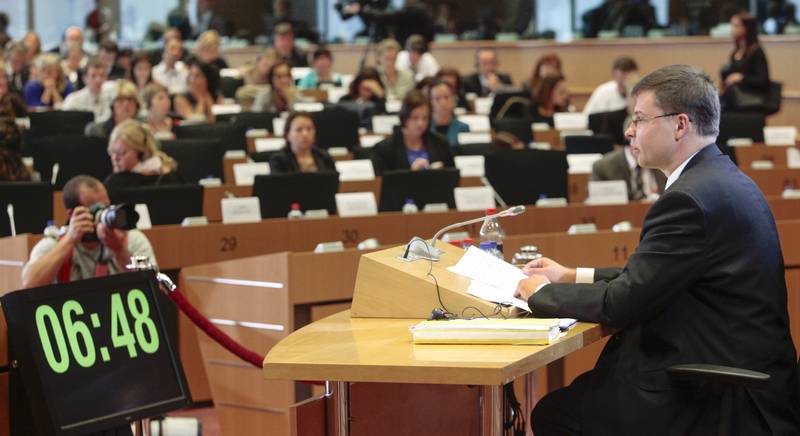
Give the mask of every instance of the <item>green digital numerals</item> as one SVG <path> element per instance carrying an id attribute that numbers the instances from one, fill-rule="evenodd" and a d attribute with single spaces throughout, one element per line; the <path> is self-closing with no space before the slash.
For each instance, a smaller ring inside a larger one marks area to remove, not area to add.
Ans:
<path id="1" fill-rule="evenodd" d="M 36 310 L 35 319 L 40 341 L 46 360 L 53 371 L 59 374 L 67 372 L 70 366 L 70 356 L 80 366 L 84 368 L 92 367 L 97 361 L 96 349 L 89 326 L 83 319 L 84 309 L 77 300 L 68 300 L 61 306 L 61 318 L 51 305 L 41 305 Z M 114 348 L 126 348 L 130 358 L 136 358 L 138 354 L 137 345 L 144 353 L 153 354 L 159 349 L 160 342 L 155 324 L 150 317 L 150 308 L 144 293 L 139 289 L 133 289 L 128 292 L 124 305 L 121 293 L 111 294 L 110 326 L 111 344 Z M 92 328 L 103 329 L 98 314 L 92 313 L 89 318 Z M 100 358 L 104 362 L 110 361 L 110 355 L 106 346 L 100 346 Z M 129 315 L 134 319 L 132 330 L 129 323 Z"/>

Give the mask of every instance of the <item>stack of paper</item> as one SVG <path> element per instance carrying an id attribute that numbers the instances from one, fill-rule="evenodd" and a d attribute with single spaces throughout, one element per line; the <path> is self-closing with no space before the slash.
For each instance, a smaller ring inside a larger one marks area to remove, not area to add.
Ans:
<path id="1" fill-rule="evenodd" d="M 560 331 L 558 319 L 490 319 L 480 318 L 468 320 L 463 319 L 440 321 L 424 321 L 410 328 L 414 344 L 539 344 L 546 345 L 551 343 L 557 339 Z"/>
<path id="2" fill-rule="evenodd" d="M 490 254 L 475 247 L 471 246 L 457 264 L 447 269 L 451 271 L 470 279 L 471 283 L 466 293 L 485 300 L 514 306 L 529 312 L 530 310 L 526 301 L 513 297 L 520 280 L 527 278 L 520 269 Z"/>

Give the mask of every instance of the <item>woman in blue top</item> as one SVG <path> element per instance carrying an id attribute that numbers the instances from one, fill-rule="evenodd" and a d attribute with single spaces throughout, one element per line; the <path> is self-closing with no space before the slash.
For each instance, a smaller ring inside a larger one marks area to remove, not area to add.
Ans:
<path id="1" fill-rule="evenodd" d="M 408 92 L 403 100 L 399 116 L 401 125 L 395 128 L 394 133 L 388 138 L 375 145 L 372 159 L 375 172 L 379 175 L 386 171 L 395 170 L 421 170 L 455 166 L 452 150 L 444 138 L 430 131 L 430 108 L 427 98 L 419 91 L 413 90 Z"/>
<path id="2" fill-rule="evenodd" d="M 333 63 L 332 54 L 327 48 L 319 48 L 313 54 L 312 70 L 304 77 L 299 81 L 297 87 L 300 89 L 316 89 L 321 87 L 321 85 L 329 85 L 337 87 L 342 87 L 342 79 L 340 75 L 332 71 L 332 67 Z"/>
<path id="3" fill-rule="evenodd" d="M 74 87 L 72 83 L 68 81 L 60 65 L 60 59 L 58 55 L 53 53 L 45 53 L 37 57 L 35 63 L 39 78 L 34 80 L 30 80 L 25 86 L 23 91 L 25 102 L 29 107 L 44 107 L 53 108 L 59 106 L 67 95 L 74 91 Z"/>
<path id="4" fill-rule="evenodd" d="M 469 132 L 469 126 L 456 118 L 454 111 L 456 104 L 456 92 L 449 83 L 442 80 L 437 80 L 429 87 L 429 98 L 432 109 L 432 116 L 430 130 L 447 138 L 449 144 L 452 146 L 458 145 L 458 134 L 464 132 Z"/>

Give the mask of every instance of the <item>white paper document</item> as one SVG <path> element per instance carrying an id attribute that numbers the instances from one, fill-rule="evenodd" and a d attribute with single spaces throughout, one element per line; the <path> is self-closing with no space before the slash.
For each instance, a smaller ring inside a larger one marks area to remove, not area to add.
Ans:
<path id="1" fill-rule="evenodd" d="M 527 302 L 514 296 L 519 281 L 528 277 L 520 269 L 473 246 L 471 246 L 457 264 L 447 269 L 472 281 L 467 291 L 469 294 L 488 301 L 510 304 L 526 311 L 530 311 Z"/>

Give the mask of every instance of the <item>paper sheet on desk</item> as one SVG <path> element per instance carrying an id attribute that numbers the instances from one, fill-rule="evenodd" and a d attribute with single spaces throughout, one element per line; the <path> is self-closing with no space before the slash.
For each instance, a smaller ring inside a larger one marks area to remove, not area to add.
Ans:
<path id="1" fill-rule="evenodd" d="M 475 247 L 470 247 L 455 266 L 447 268 L 452 272 L 471 279 L 471 283 L 467 291 L 470 295 L 489 301 L 501 303 L 509 303 L 526 311 L 530 311 L 526 301 L 514 297 L 518 282 L 526 277 L 520 269 Z"/>

